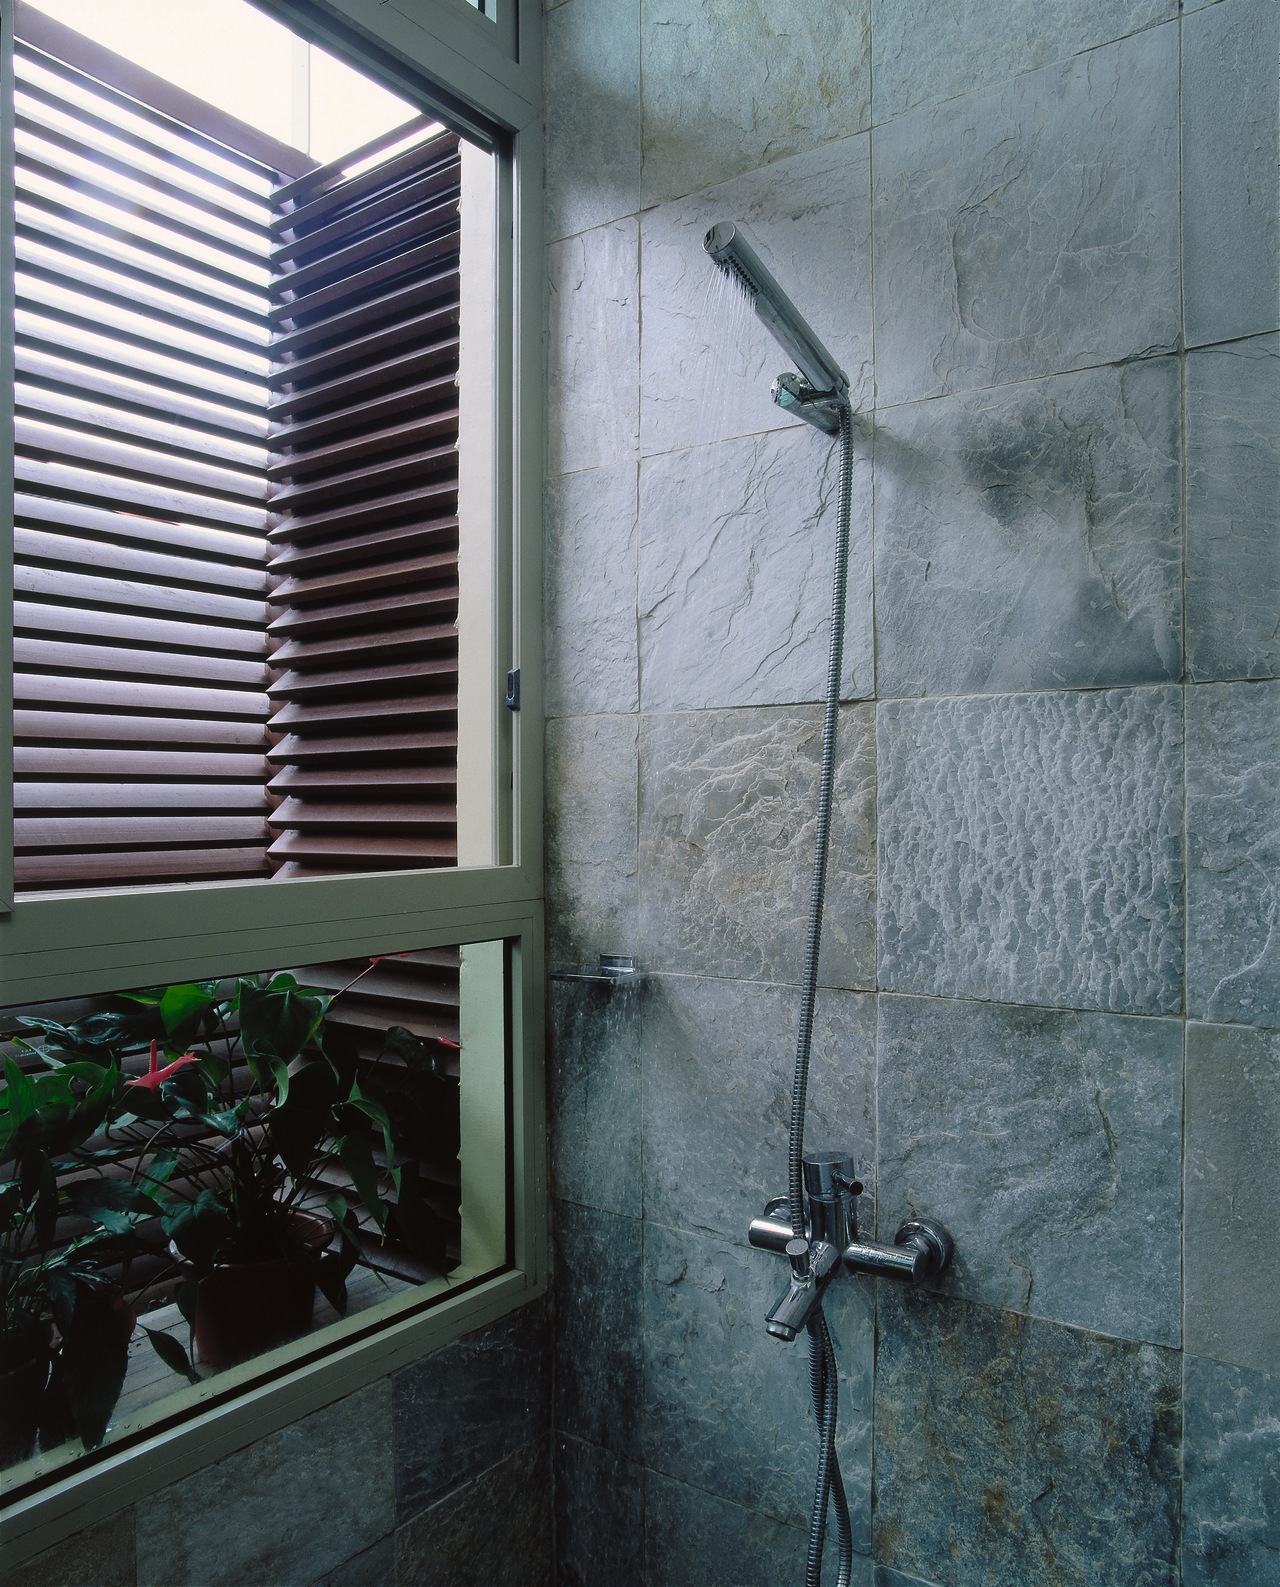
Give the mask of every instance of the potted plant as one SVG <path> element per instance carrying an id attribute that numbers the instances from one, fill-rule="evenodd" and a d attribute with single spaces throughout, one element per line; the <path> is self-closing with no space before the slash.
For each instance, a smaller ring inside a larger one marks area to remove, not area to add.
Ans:
<path id="1" fill-rule="evenodd" d="M 334 995 L 299 985 L 290 974 L 268 978 L 242 977 L 229 988 L 215 981 L 176 985 L 132 996 L 158 1026 L 147 1073 L 124 1082 L 111 1140 L 134 1155 L 136 1184 L 161 1206 L 163 1231 L 186 1274 L 176 1293 L 202 1361 L 219 1368 L 271 1348 L 309 1327 L 317 1286 L 340 1313 L 345 1310 L 347 1277 L 361 1254 L 357 1214 L 343 1193 L 319 1189 L 339 1164 L 377 1227 L 385 1232 L 389 1208 L 382 1196 L 371 1137 L 381 1137 L 388 1173 L 396 1180 L 390 1124 L 385 1109 L 325 1053 L 324 1021 Z M 152 1341 L 173 1367 L 190 1372 L 190 1363 L 174 1340 L 152 1332 Z"/>
<path id="2" fill-rule="evenodd" d="M 116 1066 L 74 1061 L 29 1076 L 7 1057 L 0 1099 L 0 1467 L 30 1457 L 38 1439 L 46 1449 L 77 1434 L 88 1449 L 100 1444 L 124 1381 L 134 1317 L 109 1269 L 128 1258 L 128 1246 L 140 1222 L 157 1211 L 144 1189 L 100 1176 L 94 1154 L 81 1153 L 84 1143 L 101 1130 L 119 1086 Z M 82 1177 L 65 1182 L 71 1169 Z"/>

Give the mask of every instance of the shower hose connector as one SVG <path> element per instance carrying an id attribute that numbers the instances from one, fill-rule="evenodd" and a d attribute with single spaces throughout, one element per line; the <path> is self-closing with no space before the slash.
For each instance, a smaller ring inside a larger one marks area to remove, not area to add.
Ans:
<path id="1" fill-rule="evenodd" d="M 805 1198 L 807 1204 L 806 1237 L 796 1236 L 788 1198 L 778 1196 L 767 1203 L 762 1216 L 751 1221 L 748 1241 L 754 1247 L 787 1255 L 792 1268 L 788 1286 L 766 1316 L 766 1330 L 774 1337 L 790 1343 L 806 1328 L 833 1277 L 842 1270 L 902 1278 L 914 1283 L 924 1282 L 942 1272 L 952 1256 L 952 1243 L 946 1228 L 931 1219 L 914 1219 L 901 1224 L 891 1245 L 860 1239 L 857 1226 L 857 1198 L 864 1188 L 854 1176 L 854 1160 L 841 1152 L 807 1154 L 803 1163 Z"/>

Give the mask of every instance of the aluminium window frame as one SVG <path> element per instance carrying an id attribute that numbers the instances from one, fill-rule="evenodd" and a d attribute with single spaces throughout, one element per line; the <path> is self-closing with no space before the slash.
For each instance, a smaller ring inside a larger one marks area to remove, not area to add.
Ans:
<path id="1" fill-rule="evenodd" d="M 0 1507 L 0 1572 L 129 1504 L 490 1321 L 545 1291 L 547 1276 L 545 1109 L 543 1095 L 544 964 L 542 883 L 541 495 L 543 464 L 541 16 L 538 0 L 500 0 L 496 21 L 458 0 L 252 0 L 306 38 L 349 57 L 409 99 L 427 100 L 445 122 L 495 153 L 494 572 L 494 681 L 510 667 L 521 668 L 521 711 L 495 715 L 497 829 L 511 838 L 493 865 L 290 881 L 214 882 L 12 897 L 12 733 L 0 732 L 0 922 L 0 1005 L 108 991 L 259 964 L 264 967 L 499 938 L 509 941 L 511 1218 L 508 1265 L 496 1275 L 311 1360 L 304 1355 L 245 1393 L 71 1471 L 37 1492 Z M 0 150 L 0 386 L 13 391 L 13 24 L 11 0 L 0 0 L 0 93 L 3 99 L 3 144 Z M 0 404 L 0 493 L 12 501 L 13 410 L 9 399 Z M 0 560 L 0 646 L 11 643 L 12 547 Z M 0 722 L 11 722 L 11 668 L 0 668 Z M 4 512 L 3 534 L 11 537 L 12 514 Z"/>

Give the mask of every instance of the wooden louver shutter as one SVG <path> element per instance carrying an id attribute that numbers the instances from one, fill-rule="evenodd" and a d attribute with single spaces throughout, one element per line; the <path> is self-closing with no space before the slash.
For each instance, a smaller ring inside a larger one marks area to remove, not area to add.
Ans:
<path id="1" fill-rule="evenodd" d="M 271 142 L 21 5 L 16 63 L 17 205 L 15 588 L 15 837 L 17 884 L 25 889 L 267 874 L 267 771 L 265 384 L 269 368 L 270 196 L 282 179 L 311 165 L 301 155 L 270 163 L 225 142 L 227 129 L 244 147 Z"/>
<path id="2" fill-rule="evenodd" d="M 273 231 L 273 398 L 270 404 L 272 718 L 272 862 L 281 877 L 456 864 L 457 634 L 457 411 L 460 158 L 457 137 L 425 119 L 279 189 Z"/>

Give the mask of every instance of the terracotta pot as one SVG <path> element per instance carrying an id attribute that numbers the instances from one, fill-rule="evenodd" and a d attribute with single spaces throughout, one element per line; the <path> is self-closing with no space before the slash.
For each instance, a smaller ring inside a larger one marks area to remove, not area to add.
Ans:
<path id="1" fill-rule="evenodd" d="M 0 1469 L 30 1458 L 35 1453 L 43 1394 L 50 1370 L 50 1359 L 47 1353 L 41 1353 L 0 1374 Z"/>
<path id="2" fill-rule="evenodd" d="M 299 1248 L 287 1257 L 242 1264 L 220 1264 L 197 1284 L 194 1328 L 197 1352 L 202 1362 L 215 1367 L 226 1367 L 265 1352 L 309 1330 L 315 1302 L 317 1259 L 332 1237 L 333 1225 L 323 1218 L 298 1211 L 294 1216 Z"/>

